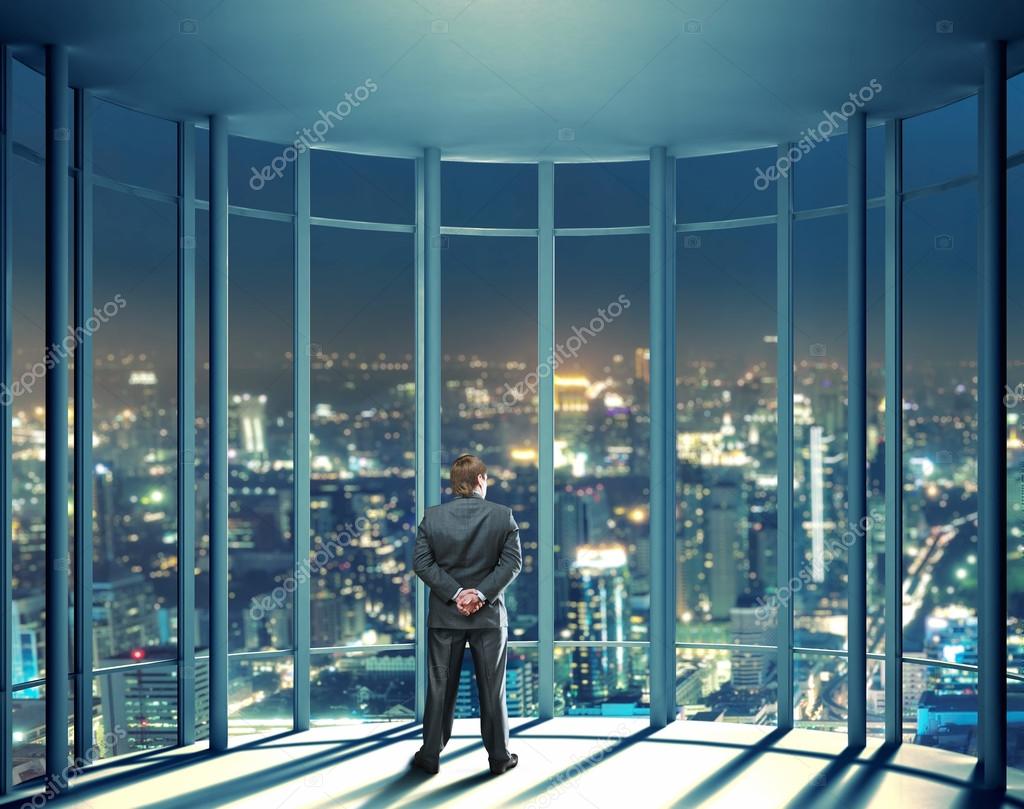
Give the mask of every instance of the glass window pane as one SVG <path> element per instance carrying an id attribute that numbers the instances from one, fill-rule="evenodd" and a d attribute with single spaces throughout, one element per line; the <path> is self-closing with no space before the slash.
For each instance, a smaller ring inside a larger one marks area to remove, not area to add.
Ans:
<path id="1" fill-rule="evenodd" d="M 795 146 L 790 152 L 794 158 L 799 150 L 800 156 L 792 164 L 793 178 L 794 210 L 805 210 L 843 204 L 847 203 L 848 136 L 842 133 L 820 143 L 808 138 L 804 142 L 809 147 L 805 150 Z"/>
<path id="2" fill-rule="evenodd" d="M 196 166 L 195 187 L 196 198 L 202 200 L 209 200 L 209 129 L 196 126 L 195 146 Z"/>
<path id="3" fill-rule="evenodd" d="M 795 689 L 793 711 L 794 725 L 799 728 L 845 733 L 847 728 L 848 696 L 846 666 L 841 658 L 821 655 L 794 654 L 793 665 Z"/>
<path id="4" fill-rule="evenodd" d="M 903 183 L 906 190 L 932 185 L 954 178 L 974 174 L 977 170 L 977 156 L 978 100 L 975 94 L 960 101 L 920 115 L 905 119 L 903 126 Z"/>
<path id="5" fill-rule="evenodd" d="M 365 721 L 413 721 L 415 716 L 415 654 L 413 650 L 377 651 L 312 655 L 311 662 L 310 710 L 312 722 L 316 725 L 337 725 L 354 724 Z"/>
<path id="6" fill-rule="evenodd" d="M 176 490 L 176 307 L 177 271 L 177 214 L 175 206 L 97 187 L 94 192 L 94 304 L 100 321 L 94 331 L 94 407 L 93 446 L 95 501 L 93 634 L 96 666 L 124 663 L 143 648 L 173 645 L 177 613 L 176 573 L 177 555 Z"/>
<path id="7" fill-rule="evenodd" d="M 415 499 L 414 302 L 414 245 L 412 235 L 313 227 L 311 247 L 311 458 L 311 547 L 313 555 L 311 638 L 312 647 L 413 641 L 415 580 L 410 565 L 416 525 Z"/>
<path id="8" fill-rule="evenodd" d="M 677 443 L 679 512 L 676 585 L 677 641 L 704 642 L 764 644 L 773 643 L 777 585 L 776 342 L 775 225 L 681 234 L 677 237 Z"/>
<path id="9" fill-rule="evenodd" d="M 676 649 L 676 697 L 678 705 L 678 718 L 696 721 L 716 721 L 764 724 L 766 720 L 773 721 L 776 710 L 776 653 L 770 650 L 745 652 L 711 649 Z"/>
<path id="10" fill-rule="evenodd" d="M 555 628 L 557 639 L 616 641 L 648 639 L 650 582 L 648 349 L 649 345 L 649 248 L 647 236 L 559 237 L 556 246 L 556 299 L 555 428 Z M 600 654 L 602 672 L 574 669 L 574 676 L 610 683 L 628 679 L 627 652 Z M 573 682 L 573 688 L 591 687 L 586 682 Z"/>
<path id="11" fill-rule="evenodd" d="M 311 212 L 313 216 L 365 221 L 413 224 L 415 217 L 415 164 L 414 160 L 375 157 L 315 149 L 311 153 Z"/>
<path id="12" fill-rule="evenodd" d="M 556 164 L 554 182 L 555 226 L 560 228 L 630 226 L 649 224 L 649 164 L 646 160 L 633 162 Z"/>
<path id="13" fill-rule="evenodd" d="M 44 364 L 45 352 L 44 166 L 15 157 L 11 162 L 9 178 L 11 195 L 20 202 L 12 208 L 12 378 L 12 553 L 12 604 L 13 682 L 26 682 L 45 675 L 45 642 L 45 399 Z M 35 697 L 42 711 L 42 696 Z"/>
<path id="14" fill-rule="evenodd" d="M 294 208 L 294 164 L 296 156 L 294 147 L 254 140 L 242 137 L 230 136 L 229 141 L 229 201 L 231 205 L 281 212 L 292 212 Z"/>
<path id="15" fill-rule="evenodd" d="M 175 122 L 154 116 L 133 111 L 115 104 L 94 99 L 91 110 L 91 132 L 93 140 L 93 165 L 95 173 L 130 184 L 147 187 L 173 194 L 177 189 L 177 127 Z"/>
<path id="16" fill-rule="evenodd" d="M 45 773 L 46 731 L 45 714 L 46 686 L 32 688 L 19 690 L 12 693 L 11 731 L 12 735 L 12 781 L 14 785 L 22 784 L 34 778 L 41 778 Z M 73 693 L 69 690 L 68 715 L 68 735 L 69 749 L 73 750 Z"/>
<path id="17" fill-rule="evenodd" d="M 45 76 L 14 58 L 12 65 L 11 132 L 15 141 L 42 155 L 45 150 Z"/>
<path id="18" fill-rule="evenodd" d="M 793 281 L 794 289 L 794 499 L 793 534 L 794 581 L 799 579 L 803 585 L 794 588 L 794 643 L 799 646 L 834 649 L 845 648 L 847 637 L 847 553 L 841 539 L 846 527 L 847 435 L 847 289 L 846 216 L 840 215 L 796 222 L 794 229 Z M 835 658 L 814 658 L 808 662 L 816 671 L 838 672 L 841 661 Z"/>
<path id="19" fill-rule="evenodd" d="M 973 184 L 942 193 L 909 201 L 904 206 L 904 325 L 903 329 L 904 439 L 903 551 L 904 555 L 904 654 L 971 663 L 977 661 L 976 622 L 977 566 L 977 365 L 977 189 Z"/>
<path id="20" fill-rule="evenodd" d="M 475 227 L 537 228 L 537 164 L 466 163 L 444 161 L 441 165 L 441 219 L 444 226 Z"/>
<path id="21" fill-rule="evenodd" d="M 555 684 L 554 716 L 613 716 L 617 717 L 650 716 L 649 655 L 646 647 L 617 647 L 606 648 L 584 647 L 555 647 L 554 652 Z"/>
<path id="22" fill-rule="evenodd" d="M 677 222 L 702 222 L 768 215 L 775 213 L 776 207 L 775 184 L 757 180 L 776 161 L 776 149 L 762 149 L 681 159 L 676 160 L 677 174 Z"/>
<path id="23" fill-rule="evenodd" d="M 1007 324 L 1007 390 L 1005 397 L 1007 412 L 1007 587 L 1008 600 L 1007 631 L 1008 671 L 1024 675 L 1024 421 L 1020 418 L 1024 409 L 1024 326 L 1017 317 L 1009 317 Z M 1008 259 L 1008 307 L 1012 311 L 1024 298 L 1024 241 L 1018 228 L 1009 228 L 1007 237 Z M 1010 221 L 1019 221 L 1024 212 L 1024 166 L 1010 170 L 1008 177 L 1008 215 Z M 1024 746 L 1019 751 L 1020 760 L 1011 763 L 1015 766 L 1024 766 Z"/>
<path id="24" fill-rule="evenodd" d="M 885 595 L 885 425 L 886 406 L 885 397 L 885 316 L 886 296 L 885 273 L 885 209 L 875 208 L 867 212 L 867 403 L 867 502 L 869 521 L 865 529 L 867 565 L 867 652 L 885 653 L 886 600 Z M 868 733 L 875 735 L 884 735 L 884 704 L 883 661 L 868 659 L 866 664 L 868 679 Z"/>
<path id="25" fill-rule="evenodd" d="M 537 640 L 537 464 L 536 423 L 537 311 L 537 241 L 531 238 L 446 237 L 447 246 L 442 252 L 442 475 L 446 477 L 448 464 L 466 451 L 478 455 L 487 464 L 489 477 L 488 499 L 511 508 L 519 528 L 524 568 L 505 594 L 510 640 Z"/>
<path id="26" fill-rule="evenodd" d="M 977 720 L 979 705 L 977 673 L 945 667 L 903 664 L 903 741 L 973 756 L 977 755 Z M 975 627 L 974 640 L 978 636 Z"/>
<path id="27" fill-rule="evenodd" d="M 1007 411 L 1007 673 L 1024 674 L 1024 439 L 1024 422 L 1020 419 L 1024 408 L 1024 329 L 1018 318 L 1010 316 L 1007 321 L 1007 388 L 1005 400 Z M 1024 242 L 1019 228 L 1010 227 L 1007 235 L 1008 309 L 1013 312 L 1024 299 Z M 1008 173 L 1008 220 L 1017 223 L 1024 214 L 1024 167 L 1016 167 Z M 1024 768 L 1024 736 L 1019 723 L 1013 718 L 1008 727 L 1008 765 L 1019 769 Z M 1024 688 L 1020 682 L 1012 681 L 1007 683 L 1009 709 L 1015 713 Z"/>
<path id="28" fill-rule="evenodd" d="M 867 197 L 871 199 L 884 196 L 885 190 L 885 125 L 876 125 L 868 127 L 867 134 Z"/>
<path id="29" fill-rule="evenodd" d="M 230 219 L 229 412 L 229 646 L 230 650 L 290 649 L 292 642 L 293 544 L 292 537 L 293 431 L 292 407 L 293 237 L 291 224 L 233 215 Z"/>
<path id="30" fill-rule="evenodd" d="M 228 725 L 232 745 L 245 742 L 253 737 L 288 732 L 293 729 L 293 701 L 294 661 L 291 654 L 278 656 L 253 658 L 230 659 L 228 665 L 229 714 Z"/>
<path id="31" fill-rule="evenodd" d="M 96 760 L 149 750 L 175 746 L 177 741 L 178 702 L 177 695 L 177 669 L 175 665 L 160 665 L 95 675 L 93 682 L 94 715 L 99 721 L 94 722 L 94 740 L 97 750 Z M 197 663 L 197 677 L 196 708 L 208 713 L 209 707 L 208 689 L 199 684 L 206 682 L 208 661 L 200 659 Z"/>
<path id="32" fill-rule="evenodd" d="M 1008 114 L 1007 135 L 1007 153 L 1011 155 L 1024 150 L 1024 73 L 1020 73 L 1007 81 L 1007 110 Z"/>

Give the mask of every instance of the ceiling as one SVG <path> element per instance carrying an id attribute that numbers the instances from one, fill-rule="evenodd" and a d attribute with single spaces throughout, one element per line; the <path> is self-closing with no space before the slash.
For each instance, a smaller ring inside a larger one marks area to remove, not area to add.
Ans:
<path id="1" fill-rule="evenodd" d="M 0 40 L 19 45 L 19 57 L 40 66 L 39 44 L 54 42 L 69 45 L 72 84 L 136 109 L 176 118 L 226 114 L 231 132 L 287 144 L 308 128 L 316 145 L 370 154 L 413 155 L 436 145 L 448 159 L 585 161 L 644 158 L 653 144 L 681 156 L 725 152 L 795 140 L 875 79 L 880 87 L 866 107 L 871 121 L 929 110 L 974 92 L 981 81 L 984 41 L 1010 39 L 1010 72 L 1023 67 L 1024 3 L 1019 0 L 667 0 L 89 0 L 25 0 L 0 7 Z M 348 93 L 362 103 L 341 109 L 345 116 L 314 128 L 323 111 L 335 110 Z"/>

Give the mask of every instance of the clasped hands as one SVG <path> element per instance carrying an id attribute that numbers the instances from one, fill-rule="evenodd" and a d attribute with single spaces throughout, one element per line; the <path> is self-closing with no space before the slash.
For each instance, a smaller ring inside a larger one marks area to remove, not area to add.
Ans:
<path id="1" fill-rule="evenodd" d="M 465 616 L 471 616 L 483 606 L 484 602 L 474 589 L 466 589 L 456 598 L 456 604 L 460 613 Z"/>

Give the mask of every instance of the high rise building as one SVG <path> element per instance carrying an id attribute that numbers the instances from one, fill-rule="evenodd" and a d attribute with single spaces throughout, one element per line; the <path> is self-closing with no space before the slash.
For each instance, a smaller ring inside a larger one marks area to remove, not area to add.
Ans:
<path id="1" fill-rule="evenodd" d="M 733 481 L 721 480 L 711 485 L 709 498 L 706 508 L 706 551 L 710 568 L 709 577 L 710 581 L 711 617 L 717 620 L 728 620 L 735 605 L 738 593 L 739 572 L 736 565 L 737 553 L 739 510 L 739 487 Z"/>

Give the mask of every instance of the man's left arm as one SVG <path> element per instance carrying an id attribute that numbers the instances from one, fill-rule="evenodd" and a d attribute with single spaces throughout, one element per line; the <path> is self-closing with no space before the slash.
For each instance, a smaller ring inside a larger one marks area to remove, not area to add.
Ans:
<path id="1" fill-rule="evenodd" d="M 509 525 L 497 564 L 484 580 L 480 582 L 476 589 L 482 599 L 494 601 L 516 577 L 522 569 L 522 556 L 518 526 L 510 509 L 509 511 Z"/>
<path id="2" fill-rule="evenodd" d="M 414 552 L 414 571 L 442 601 L 447 602 L 455 598 L 462 589 L 452 576 L 438 564 L 426 534 L 424 517 L 418 528 Z"/>

